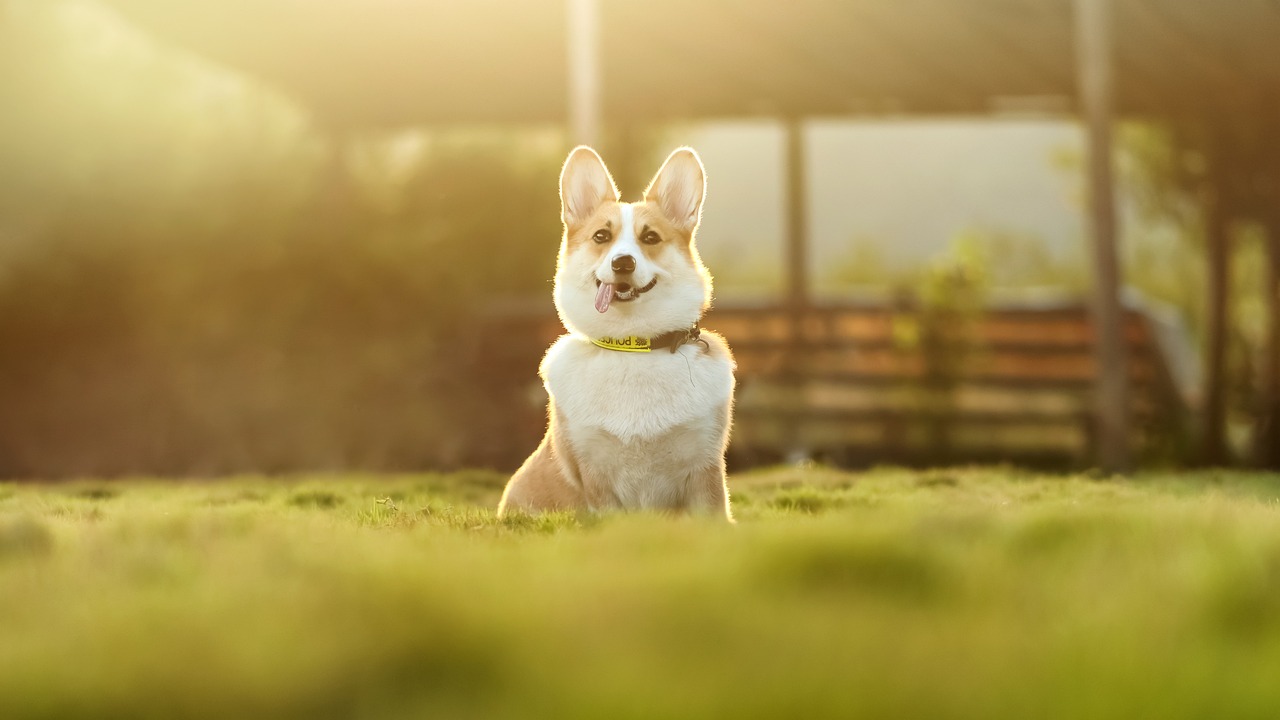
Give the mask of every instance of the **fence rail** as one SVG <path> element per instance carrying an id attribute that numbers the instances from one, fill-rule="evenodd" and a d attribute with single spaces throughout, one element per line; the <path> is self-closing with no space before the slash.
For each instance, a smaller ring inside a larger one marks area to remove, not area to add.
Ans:
<path id="1" fill-rule="evenodd" d="M 913 307 L 864 304 L 822 305 L 808 309 L 798 324 L 785 306 L 722 306 L 710 312 L 702 325 L 727 337 L 737 358 L 739 383 L 731 458 L 738 465 L 772 462 L 797 454 L 841 462 L 902 462 L 912 464 L 1000 460 L 1064 467 L 1088 465 L 1094 448 L 1094 363 L 1090 317 L 1085 305 L 993 307 L 965 325 L 964 360 L 934 356 L 951 352 L 955 345 L 932 348 L 902 340 L 900 329 L 919 320 Z M 1133 446 L 1148 455 L 1179 444 L 1167 441 L 1186 431 L 1188 410 L 1146 312 L 1132 307 L 1125 316 L 1124 334 L 1129 347 L 1132 410 L 1135 420 Z M 533 371 L 543 348 L 563 330 L 553 315 L 506 315 L 494 318 L 490 337 L 503 339 L 483 350 L 510 382 L 535 382 Z M 538 393 L 530 391 L 529 423 L 544 422 Z"/>

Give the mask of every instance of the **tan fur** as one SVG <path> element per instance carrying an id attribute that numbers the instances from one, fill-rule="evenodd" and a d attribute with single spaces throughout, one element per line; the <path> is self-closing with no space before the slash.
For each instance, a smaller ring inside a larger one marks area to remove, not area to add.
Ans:
<path id="1" fill-rule="evenodd" d="M 586 507 L 581 487 L 567 478 L 556 456 L 564 456 L 567 462 L 572 465 L 572 459 L 563 443 L 557 441 L 553 428 L 556 426 L 554 409 L 552 405 L 549 430 L 538 447 L 515 474 L 505 489 L 499 507 L 499 514 L 514 509 L 528 512 L 578 510 Z"/>

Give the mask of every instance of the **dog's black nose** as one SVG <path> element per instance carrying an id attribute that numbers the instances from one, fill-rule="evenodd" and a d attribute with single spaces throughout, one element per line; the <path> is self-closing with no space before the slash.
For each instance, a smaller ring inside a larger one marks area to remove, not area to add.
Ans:
<path id="1" fill-rule="evenodd" d="M 611 265 L 612 269 L 615 273 L 626 274 L 632 273 L 635 269 L 636 265 L 635 258 L 629 255 L 621 255 L 613 259 Z"/>

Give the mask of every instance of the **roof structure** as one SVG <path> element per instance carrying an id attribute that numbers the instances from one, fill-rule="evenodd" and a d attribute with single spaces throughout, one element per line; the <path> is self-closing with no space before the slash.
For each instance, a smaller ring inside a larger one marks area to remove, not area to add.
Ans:
<path id="1" fill-rule="evenodd" d="M 845 116 L 861 114 L 974 114 L 1026 108 L 1071 111 L 1077 108 L 1074 4 L 1072 0 L 759 0 L 599 0 L 601 103 L 604 121 L 650 122 L 754 116 Z M 318 118 L 336 127 L 374 127 L 424 124 L 561 122 L 567 104 L 566 3 L 562 0 L 325 0 L 223 0 L 213 3 L 161 0 L 105 0 L 127 18 L 161 39 L 267 82 L 312 110 Z M 1121 115 L 1194 117 L 1235 111 L 1253 116 L 1280 115 L 1280 0 L 1112 0 L 1116 112 Z"/>

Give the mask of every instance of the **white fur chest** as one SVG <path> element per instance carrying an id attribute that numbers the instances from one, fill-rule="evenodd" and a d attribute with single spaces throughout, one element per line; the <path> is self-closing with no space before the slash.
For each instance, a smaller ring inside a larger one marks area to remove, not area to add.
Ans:
<path id="1" fill-rule="evenodd" d="M 732 364 L 729 360 L 711 356 L 695 344 L 681 346 L 674 354 L 665 349 L 647 353 L 627 353 L 598 348 L 585 339 L 574 335 L 564 335 L 547 352 L 540 370 L 546 388 L 565 422 L 572 438 L 580 438 L 591 432 L 603 431 L 626 444 L 660 437 L 674 428 L 711 422 L 720 417 L 726 404 L 730 402 L 734 385 Z"/>
<path id="2" fill-rule="evenodd" d="M 691 480 L 698 472 L 721 462 L 734 383 L 732 362 L 726 357 L 706 353 L 697 345 L 684 345 L 675 352 L 627 353 L 598 348 L 579 336 L 565 335 L 554 344 L 543 361 L 541 375 L 557 410 L 557 419 L 572 448 L 590 508 L 619 507 L 628 509 L 677 508 L 688 504 Z"/>

